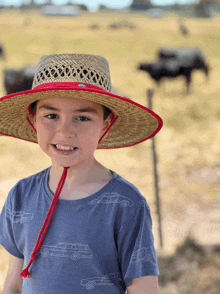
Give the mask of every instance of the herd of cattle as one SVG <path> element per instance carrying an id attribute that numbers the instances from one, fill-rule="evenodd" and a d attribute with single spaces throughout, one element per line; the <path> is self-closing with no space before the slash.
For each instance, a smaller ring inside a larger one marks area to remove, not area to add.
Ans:
<path id="1" fill-rule="evenodd" d="M 156 83 L 158 87 L 161 81 L 165 78 L 173 79 L 179 76 L 183 76 L 186 80 L 187 92 L 191 91 L 190 90 L 192 72 L 195 70 L 203 70 L 207 77 L 209 72 L 209 67 L 207 63 L 206 58 L 204 54 L 200 48 L 194 47 L 181 47 L 179 48 L 162 48 L 158 50 L 157 55 L 157 60 L 153 62 L 140 63 L 137 68 L 139 70 L 147 72 L 150 76 Z M 31 89 L 35 71 L 36 66 L 32 65 L 28 65 L 21 69 L 4 69 L 4 86 L 7 94 L 11 94 L 13 93 Z M 2 46 L 0 46 L 0 57 L 4 59 L 4 51 Z"/>

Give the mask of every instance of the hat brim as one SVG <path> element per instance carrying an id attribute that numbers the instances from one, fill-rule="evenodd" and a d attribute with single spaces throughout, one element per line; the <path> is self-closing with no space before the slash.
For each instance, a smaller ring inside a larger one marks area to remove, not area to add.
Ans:
<path id="1" fill-rule="evenodd" d="M 37 137 L 34 131 L 28 123 L 27 118 L 33 123 L 33 116 L 29 114 L 28 106 L 35 101 L 51 97 L 67 97 L 78 98 L 91 101 L 108 107 L 118 118 L 109 131 L 107 137 L 102 140 L 96 149 L 107 149 L 125 147 L 131 146 L 137 144 L 155 136 L 162 127 L 163 123 L 161 118 L 151 110 L 127 98 L 119 96 L 92 85 L 84 84 L 86 87 L 81 87 L 79 83 L 60 83 L 50 83 L 41 85 L 30 90 L 8 95 L 0 98 L 0 134 L 10 136 L 37 143 Z"/>

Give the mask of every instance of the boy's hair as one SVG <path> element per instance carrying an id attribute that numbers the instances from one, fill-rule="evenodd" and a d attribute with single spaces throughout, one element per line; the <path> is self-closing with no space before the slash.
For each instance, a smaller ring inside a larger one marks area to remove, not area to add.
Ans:
<path id="1" fill-rule="evenodd" d="M 105 121 L 112 112 L 110 109 L 105 106 L 102 105 L 103 111 L 104 117 L 103 115 L 104 121 Z M 33 102 L 30 106 L 30 107 L 34 114 L 36 114 L 36 111 L 37 101 Z"/>

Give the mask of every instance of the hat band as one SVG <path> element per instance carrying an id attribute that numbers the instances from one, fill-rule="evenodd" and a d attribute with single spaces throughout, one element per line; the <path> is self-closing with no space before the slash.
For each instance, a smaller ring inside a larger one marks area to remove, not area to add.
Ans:
<path id="1" fill-rule="evenodd" d="M 107 91 L 100 87 L 92 85 L 87 83 L 75 82 L 49 82 L 51 83 L 47 83 L 41 84 L 31 89 L 34 90 L 45 90 L 52 89 L 56 88 L 56 89 L 60 88 L 68 90 L 70 89 L 79 90 L 83 90 L 87 91 L 94 90 L 92 91 L 99 90 L 97 91 L 107 92 Z"/>

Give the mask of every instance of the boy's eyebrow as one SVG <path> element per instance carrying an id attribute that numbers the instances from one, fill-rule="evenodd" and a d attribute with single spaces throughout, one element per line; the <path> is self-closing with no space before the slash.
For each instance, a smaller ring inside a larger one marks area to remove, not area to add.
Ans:
<path id="1" fill-rule="evenodd" d="M 58 111 L 60 110 L 56 108 L 49 105 L 44 104 L 38 107 L 40 108 L 37 109 L 42 109 L 53 110 Z"/>
<path id="2" fill-rule="evenodd" d="M 74 111 L 72 112 L 88 112 L 97 114 L 98 113 L 97 110 L 91 107 L 84 107 L 86 108 L 77 109 Z M 39 109 L 45 109 L 49 110 L 60 111 L 60 109 L 46 104 L 44 104 L 40 106 Z"/>
<path id="3" fill-rule="evenodd" d="M 97 114 L 98 113 L 97 110 L 91 107 L 85 107 L 87 108 L 77 109 L 76 112 L 87 112 L 96 113 Z"/>

